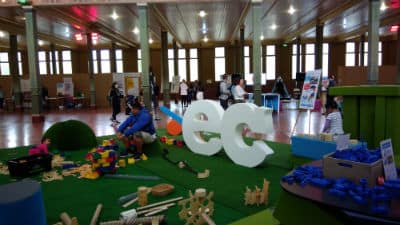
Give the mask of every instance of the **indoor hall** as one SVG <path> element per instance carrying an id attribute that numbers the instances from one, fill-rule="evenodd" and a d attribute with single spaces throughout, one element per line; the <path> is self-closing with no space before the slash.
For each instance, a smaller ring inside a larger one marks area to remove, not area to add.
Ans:
<path id="1" fill-rule="evenodd" d="M 395 164 L 400 162 L 398 154 L 400 147 L 400 43 L 400 2 L 396 0 L 240 0 L 234 1 L 178 0 L 85 0 L 2 0 L 0 5 L 0 150 L 1 172 L 8 172 L 4 165 L 32 154 L 32 158 L 41 157 L 33 154 L 41 145 L 56 157 L 60 152 L 65 161 L 92 166 L 85 176 L 96 180 L 64 176 L 63 180 L 52 180 L 63 170 L 59 167 L 51 172 L 50 182 L 44 182 L 43 171 L 28 176 L 35 184 L 21 182 L 21 178 L 0 174 L 0 196 L 19 197 L 17 191 L 4 196 L 4 188 L 22 185 L 39 187 L 43 193 L 38 202 L 24 202 L 22 206 L 28 208 L 34 205 L 40 211 L 29 224 L 53 224 L 66 219 L 65 211 L 82 224 L 88 224 L 98 203 L 104 204 L 99 216 L 92 224 L 122 219 L 125 211 L 135 208 L 138 212 L 145 199 L 150 204 L 176 197 L 190 198 L 189 192 L 214 193 L 212 199 L 214 206 L 199 207 L 208 210 L 201 215 L 198 224 L 361 224 L 398 224 L 400 219 L 398 211 L 399 199 L 396 195 L 397 174 Z M 125 113 L 128 104 L 132 111 L 137 106 L 137 99 L 144 113 L 150 112 L 152 143 L 142 145 L 143 135 L 135 145 L 135 137 L 116 132 L 130 116 Z M 161 183 L 173 184 L 176 189 L 167 197 L 157 198 L 149 193 L 127 208 L 115 204 L 119 197 L 136 192 L 143 186 L 154 187 Z M 163 210 L 158 218 L 172 224 L 184 224 L 197 213 L 192 211 L 182 216 L 186 209 L 178 205 L 154 210 Z M 0 224 L 25 224 L 31 210 L 24 216 L 15 216 L 10 205 L 1 205 L 4 198 L 0 197 Z M 362 154 L 381 154 L 365 157 L 370 160 L 358 170 L 358 161 L 346 161 L 349 169 L 341 168 L 339 163 L 353 156 L 331 156 L 343 150 L 362 150 Z M 107 159 L 111 162 L 105 166 L 90 158 L 97 155 L 90 150 L 95 148 L 114 147 Z M 57 126 L 62 128 L 52 139 L 50 144 L 41 143 L 47 132 Z M 343 189 L 343 182 L 335 186 L 338 176 L 347 178 L 356 185 Z M 374 184 L 385 188 L 384 192 L 366 197 L 366 190 L 371 191 Z M 158 177 L 158 181 L 124 179 L 134 175 Z M 191 125 L 180 124 L 176 118 L 187 115 Z M 68 121 L 85 126 L 77 129 L 63 123 Z M 111 90 L 122 96 L 115 105 Z M 46 169 L 37 161 L 32 161 L 36 169 Z M 113 175 L 125 178 L 110 180 L 107 176 Z M 20 170 L 27 173 L 35 172 L 32 168 Z M 191 99 L 187 106 L 183 99 Z"/>

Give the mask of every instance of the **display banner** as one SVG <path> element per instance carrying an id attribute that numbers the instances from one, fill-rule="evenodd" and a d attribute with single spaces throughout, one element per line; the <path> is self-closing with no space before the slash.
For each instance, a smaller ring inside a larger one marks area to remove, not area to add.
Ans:
<path id="1" fill-rule="evenodd" d="M 314 107 L 315 101 L 317 97 L 318 91 L 319 82 L 321 77 L 321 71 L 320 69 L 318 70 L 310 71 L 306 72 L 305 80 L 303 86 L 302 93 L 301 95 L 299 108 L 304 109 L 313 109 Z"/>
<path id="2" fill-rule="evenodd" d="M 113 82 L 117 82 L 120 90 L 123 95 L 128 95 L 139 96 L 140 92 L 140 88 L 141 84 L 140 83 L 141 73 L 113 73 Z"/>
<path id="3" fill-rule="evenodd" d="M 391 139 L 387 139 L 380 142 L 381 152 L 383 163 L 384 171 L 386 180 L 391 180 L 396 179 L 398 178 L 395 164 L 394 157 L 393 149 Z"/>

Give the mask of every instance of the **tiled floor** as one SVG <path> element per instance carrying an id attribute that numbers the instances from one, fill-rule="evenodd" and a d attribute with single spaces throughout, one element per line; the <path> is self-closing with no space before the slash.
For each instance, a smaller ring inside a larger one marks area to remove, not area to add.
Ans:
<path id="1" fill-rule="evenodd" d="M 79 120 L 89 125 L 97 136 L 110 135 L 114 133 L 114 129 L 110 125 L 111 123 L 109 119 L 111 114 L 111 109 L 98 109 L 94 110 L 88 109 L 77 109 L 61 110 L 55 109 L 48 111 L 44 111 L 45 121 L 41 123 L 32 123 L 30 112 L 11 112 L 0 111 L 0 148 L 8 148 L 12 147 L 36 144 L 40 142 L 42 134 L 55 122 L 63 121 L 72 119 Z M 306 133 L 317 134 L 322 128 L 325 118 L 318 112 L 314 112 L 300 111 L 296 109 L 296 102 L 293 101 L 288 103 L 284 103 L 280 112 L 273 114 L 274 132 L 263 136 L 264 139 L 285 143 L 290 143 L 290 136 L 299 133 Z M 168 118 L 162 112 L 157 113 L 162 119 L 154 122 L 157 128 L 164 128 Z M 172 103 L 171 110 L 181 116 L 184 111 L 179 103 L 178 105 Z M 122 121 L 127 116 L 122 113 L 118 114 L 118 120 Z"/>

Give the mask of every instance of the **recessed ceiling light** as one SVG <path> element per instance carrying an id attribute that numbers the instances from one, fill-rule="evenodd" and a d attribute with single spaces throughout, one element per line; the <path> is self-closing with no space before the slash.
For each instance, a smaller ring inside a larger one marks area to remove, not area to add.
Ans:
<path id="1" fill-rule="evenodd" d="M 203 10 L 201 10 L 198 15 L 203 18 L 204 17 L 208 14 Z"/>
<path id="2" fill-rule="evenodd" d="M 42 40 L 38 40 L 38 45 L 40 46 L 44 45 L 44 42 Z"/>
<path id="3" fill-rule="evenodd" d="M 2 3 L 5 3 L 7 1 L 5 0 L 1 0 Z"/>
<path id="4" fill-rule="evenodd" d="M 264 40 L 264 35 L 261 35 L 260 38 L 260 40 Z"/>
<path id="5" fill-rule="evenodd" d="M 115 20 L 119 18 L 119 16 L 115 11 L 109 16 L 114 20 Z"/>
<path id="6" fill-rule="evenodd" d="M 154 42 L 152 38 L 150 38 L 149 41 L 150 45 L 151 44 Z"/>
<path id="7" fill-rule="evenodd" d="M 2 38 L 6 36 L 5 32 L 1 31 L 0 32 L 0 38 Z"/>
<path id="8" fill-rule="evenodd" d="M 388 8 L 385 3 L 384 1 L 381 2 L 380 11 L 384 11 Z"/>
<path id="9" fill-rule="evenodd" d="M 347 24 L 347 21 L 345 17 L 343 20 L 342 26 L 344 27 L 342 28 L 346 28 Z"/>
<path id="10" fill-rule="evenodd" d="M 277 29 L 277 25 L 275 24 L 273 24 L 269 27 L 273 30 L 276 30 Z"/>
<path id="11" fill-rule="evenodd" d="M 206 35 L 203 39 L 204 42 L 208 42 L 208 39 Z"/>
<path id="12" fill-rule="evenodd" d="M 137 35 L 138 33 L 139 35 L 139 30 L 136 26 L 132 31 L 133 33 Z"/>
<path id="13" fill-rule="evenodd" d="M 288 8 L 288 13 L 292 15 L 295 11 L 296 13 L 296 9 L 292 6 L 294 5 L 290 5 L 289 10 Z"/>

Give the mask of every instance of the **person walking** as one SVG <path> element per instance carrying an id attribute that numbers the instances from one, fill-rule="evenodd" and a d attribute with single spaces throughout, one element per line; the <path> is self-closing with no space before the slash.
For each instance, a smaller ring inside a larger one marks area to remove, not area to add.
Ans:
<path id="1" fill-rule="evenodd" d="M 117 113 L 118 115 L 121 111 L 121 98 L 123 98 L 123 96 L 121 93 L 117 82 L 113 82 L 111 88 L 109 92 L 109 99 L 111 103 L 112 109 L 112 115 L 110 119 L 113 123 L 120 123 L 117 119 Z"/>

